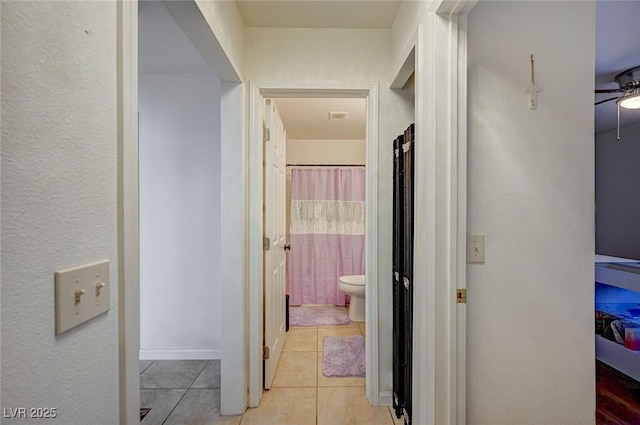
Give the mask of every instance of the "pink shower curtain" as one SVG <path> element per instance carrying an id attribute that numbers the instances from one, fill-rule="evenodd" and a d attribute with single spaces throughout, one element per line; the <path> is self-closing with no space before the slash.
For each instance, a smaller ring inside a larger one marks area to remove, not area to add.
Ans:
<path id="1" fill-rule="evenodd" d="M 364 168 L 298 168 L 292 170 L 290 242 L 291 246 L 287 266 L 287 290 L 292 305 L 311 304 L 324 304 L 345 305 L 345 295 L 338 290 L 338 278 L 343 275 L 355 275 L 364 274 L 365 254 L 365 219 L 364 210 L 366 174 Z"/>

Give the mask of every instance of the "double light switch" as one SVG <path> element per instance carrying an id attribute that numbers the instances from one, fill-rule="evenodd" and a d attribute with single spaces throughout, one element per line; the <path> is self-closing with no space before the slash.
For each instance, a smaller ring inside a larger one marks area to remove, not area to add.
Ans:
<path id="1" fill-rule="evenodd" d="M 109 261 L 103 261 L 67 269 L 55 272 L 55 298 L 56 334 L 62 333 L 109 310 L 110 306 L 109 283 Z"/>

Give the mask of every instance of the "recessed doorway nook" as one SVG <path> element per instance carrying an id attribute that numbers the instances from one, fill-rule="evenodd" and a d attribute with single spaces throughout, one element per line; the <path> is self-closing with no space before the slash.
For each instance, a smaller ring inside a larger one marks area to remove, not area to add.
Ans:
<path id="1" fill-rule="evenodd" d="M 140 275 L 138 94 L 138 0 L 118 3 L 118 159 L 118 279 L 120 424 L 140 423 L 140 410 L 139 354 L 140 348 Z M 243 180 L 235 179 L 229 182 L 223 178 L 230 168 L 241 168 L 243 159 L 233 147 L 242 145 L 243 92 L 240 77 L 194 1 L 164 3 L 170 13 L 221 82 L 220 105 L 220 147 L 221 197 L 242 196 Z M 244 283 L 242 273 L 237 272 L 243 268 L 244 239 L 236 237 L 243 231 L 243 221 L 236 219 L 241 213 L 234 211 L 235 203 L 229 208 L 222 208 L 220 240 L 229 240 L 225 247 L 225 255 L 233 259 L 221 263 L 220 280 L 226 282 L 221 288 L 220 299 L 236 301 L 222 303 L 221 315 L 224 319 L 221 338 L 222 356 L 222 383 L 226 388 L 221 395 L 221 410 L 223 414 L 240 414 L 246 409 L 246 387 L 245 346 L 238 339 L 239 330 L 228 324 L 245 321 L 242 294 L 237 294 Z"/>

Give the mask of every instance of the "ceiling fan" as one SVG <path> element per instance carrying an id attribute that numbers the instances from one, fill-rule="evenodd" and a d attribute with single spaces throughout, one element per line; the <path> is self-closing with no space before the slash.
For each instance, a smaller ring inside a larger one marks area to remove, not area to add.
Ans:
<path id="1" fill-rule="evenodd" d="M 622 93 L 622 95 L 602 100 L 594 103 L 596 106 L 610 101 L 615 100 L 617 107 L 617 124 L 618 129 L 617 140 L 620 141 L 620 108 L 640 110 L 640 66 L 636 66 L 617 74 L 614 79 L 620 88 L 616 89 L 596 89 L 594 93 Z"/>
<path id="2" fill-rule="evenodd" d="M 620 88 L 616 89 L 596 89 L 594 93 L 623 93 L 622 96 L 613 97 L 596 102 L 595 106 L 613 100 L 621 107 L 628 109 L 640 109 L 640 66 L 636 66 L 620 73 L 616 75 L 614 79 Z"/>

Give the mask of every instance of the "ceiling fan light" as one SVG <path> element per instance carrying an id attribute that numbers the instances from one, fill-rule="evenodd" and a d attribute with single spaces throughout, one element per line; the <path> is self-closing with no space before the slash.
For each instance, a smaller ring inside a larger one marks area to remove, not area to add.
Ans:
<path id="1" fill-rule="evenodd" d="M 623 108 L 628 109 L 640 109 L 640 90 L 634 89 L 622 97 L 617 100 L 618 105 Z"/>

